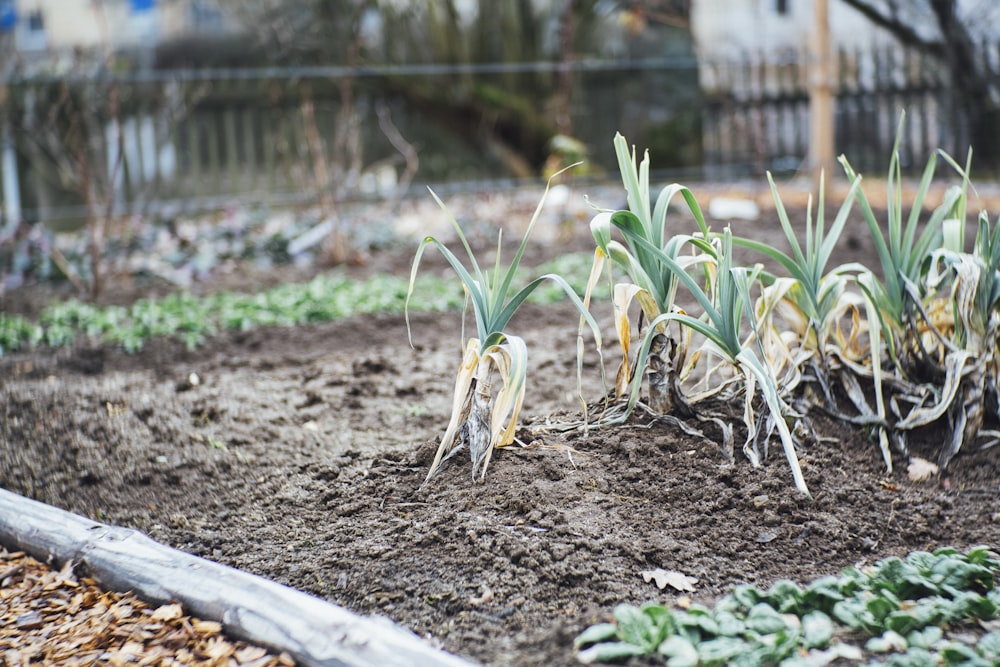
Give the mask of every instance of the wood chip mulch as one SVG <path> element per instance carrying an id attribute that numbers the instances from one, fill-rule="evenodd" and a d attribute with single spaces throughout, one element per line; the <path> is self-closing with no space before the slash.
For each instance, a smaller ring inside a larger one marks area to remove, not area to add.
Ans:
<path id="1" fill-rule="evenodd" d="M 277 655 L 242 641 L 231 641 L 222 632 L 221 624 L 189 617 L 178 603 L 153 608 L 131 594 L 119 594 L 102 590 L 93 579 L 75 574 L 72 561 L 57 572 L 21 552 L 9 552 L 0 546 L 0 667 L 27 667 L 31 665 L 111 665 L 115 667 L 135 666 L 292 667 L 295 663 L 287 653 Z"/>

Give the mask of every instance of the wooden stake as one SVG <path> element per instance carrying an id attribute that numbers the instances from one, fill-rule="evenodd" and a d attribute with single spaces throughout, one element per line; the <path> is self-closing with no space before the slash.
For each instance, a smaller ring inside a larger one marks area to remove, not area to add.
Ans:
<path id="1" fill-rule="evenodd" d="M 811 41 L 810 94 L 810 170 L 813 182 L 813 189 L 818 195 L 821 185 L 821 173 L 825 172 L 826 176 L 824 188 L 828 189 L 833 174 L 834 158 L 833 90 L 832 83 L 828 0 L 814 0 L 814 37 Z"/>

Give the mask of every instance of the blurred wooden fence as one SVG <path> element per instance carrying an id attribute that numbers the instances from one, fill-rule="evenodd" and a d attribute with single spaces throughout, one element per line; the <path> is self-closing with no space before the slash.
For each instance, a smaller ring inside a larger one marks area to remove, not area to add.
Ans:
<path id="1" fill-rule="evenodd" d="M 159 72 L 103 78 L 33 78 L 8 84 L 4 136 L 16 159 L 3 162 L 4 178 L 13 166 L 17 171 L 24 214 L 28 219 L 73 220 L 108 211 L 114 214 L 173 214 L 215 209 L 237 202 L 314 202 L 328 192 L 339 195 L 351 187 L 356 195 L 395 188 L 399 154 L 381 132 L 372 131 L 377 112 L 390 119 L 390 102 L 359 93 L 347 116 L 342 115 L 335 82 L 328 77 L 277 70 L 273 71 Z M 392 183 L 370 182 L 381 173 L 394 173 Z M 359 142 L 348 152 L 346 141 Z M 385 159 L 387 170 L 379 172 L 379 164 Z M 357 124 L 364 124 L 363 131 L 353 132 Z"/>
<path id="2" fill-rule="evenodd" d="M 399 96 L 363 82 L 388 75 L 372 71 L 317 68 L 142 73 L 97 77 L 79 74 L 0 80 L 0 180 L 5 224 L 17 219 L 56 221 L 99 215 L 154 214 L 165 216 L 256 202 L 317 202 L 400 195 L 410 184 L 503 180 L 507 175 L 495 151 L 483 151 L 457 136 L 447 120 L 433 117 Z M 573 64 L 573 132 L 589 149 L 589 161 L 612 179 L 617 171 L 611 140 L 617 130 L 651 153 L 663 179 L 762 177 L 765 169 L 787 174 L 803 168 L 808 152 L 808 63 L 792 56 L 781 63 L 749 58 L 739 63 L 698 63 L 690 58 Z M 856 168 L 866 173 L 884 173 L 901 108 L 908 113 L 903 169 L 918 169 L 938 146 L 962 160 L 969 145 L 969 121 L 940 65 L 917 52 L 884 49 L 839 54 L 836 100 L 836 152 L 847 154 Z M 554 77 L 563 64 L 480 65 L 476 75 L 515 86 L 521 77 Z M 416 68 L 391 74 L 416 78 L 422 86 L 463 85 L 466 68 Z M 980 154 L 974 164 L 974 175 L 1000 171 Z M 347 105 L 342 84 L 346 76 L 356 83 Z"/>
<path id="3" fill-rule="evenodd" d="M 332 202 L 346 199 L 395 196 L 421 183 L 488 182 L 501 185 L 512 180 L 504 168 L 504 146 L 476 145 L 455 131 L 454 123 L 414 104 L 385 84 L 386 77 L 404 77 L 412 89 L 449 86 L 459 90 L 474 68 L 477 82 L 496 86 L 494 90 L 515 89 L 519 81 L 558 75 L 559 63 L 499 63 L 468 66 L 422 66 L 351 70 L 335 67 L 239 70 L 159 71 L 100 77 L 77 75 L 0 81 L 0 125 L 5 143 L 0 169 L 4 179 L 5 210 L 8 221 L 19 209 L 25 219 L 70 222 L 95 215 L 153 214 L 166 216 L 239 204 Z M 665 126 L 670 135 L 677 113 L 691 114 L 698 92 L 695 63 L 690 58 L 676 61 L 635 61 L 574 64 L 573 133 L 591 148 L 591 162 L 615 168 L 612 141 L 615 131 L 626 131 L 639 144 Z M 688 131 L 686 143 L 698 147 L 698 136 Z M 353 83 L 349 95 L 342 85 L 347 78 Z"/>
<path id="4" fill-rule="evenodd" d="M 970 119 L 940 62 L 918 51 L 893 46 L 861 51 L 841 50 L 835 62 L 835 151 L 848 157 L 854 167 L 865 173 L 885 173 L 901 111 L 906 110 L 907 121 L 900 152 L 904 170 L 919 170 L 934 151 L 941 148 L 963 163 L 970 144 Z M 741 62 L 703 64 L 699 70 L 704 97 L 703 133 L 705 173 L 712 178 L 725 178 L 770 170 L 780 173 L 804 169 L 808 153 L 809 127 L 809 60 L 805 54 L 793 54 L 781 61 L 748 57 Z M 977 148 L 973 175 L 996 174 L 1000 169 L 998 156 Z M 1000 75 L 994 45 L 985 45 L 979 55 L 991 70 L 993 85 L 1000 85 Z"/>

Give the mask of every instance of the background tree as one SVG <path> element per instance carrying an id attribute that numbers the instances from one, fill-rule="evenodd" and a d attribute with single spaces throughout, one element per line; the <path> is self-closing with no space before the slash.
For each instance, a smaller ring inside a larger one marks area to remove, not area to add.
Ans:
<path id="1" fill-rule="evenodd" d="M 1000 5 L 993 0 L 959 2 L 955 0 L 843 0 L 846 4 L 860 12 L 875 24 L 889 31 L 902 45 L 916 48 L 938 60 L 946 70 L 954 87 L 956 102 L 967 115 L 970 142 L 976 152 L 989 160 L 1000 155 L 1000 80 L 992 70 L 993 62 L 985 55 L 997 49 L 995 25 L 1000 16 Z"/>
<path id="2" fill-rule="evenodd" d="M 583 58 L 663 56 L 662 28 L 686 34 L 690 0 L 660 0 L 647 2 L 594 0 L 492 0 L 420 2 L 401 0 L 229 0 L 231 9 L 251 30 L 251 37 L 273 64 L 410 65 L 473 65 L 468 69 L 445 76 L 364 78 L 353 85 L 394 97 L 459 137 L 476 152 L 503 164 L 510 174 L 521 177 L 536 176 L 550 154 L 553 136 L 573 134 L 575 72 L 570 65 Z M 559 62 L 563 67 L 535 70 L 526 63 Z M 656 32 L 658 40 L 644 39 Z"/>

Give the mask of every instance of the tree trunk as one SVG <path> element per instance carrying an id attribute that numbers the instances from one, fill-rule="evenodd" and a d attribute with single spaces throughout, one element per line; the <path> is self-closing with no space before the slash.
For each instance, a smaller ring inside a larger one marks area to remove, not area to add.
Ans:
<path id="1" fill-rule="evenodd" d="M 554 102 L 554 110 L 556 129 L 558 133 L 567 136 L 571 136 L 573 132 L 571 106 L 573 75 L 570 66 L 574 57 L 573 50 L 575 31 L 575 18 L 580 0 L 568 0 L 560 18 L 559 34 L 560 46 L 559 60 L 560 64 Z"/>
<path id="2" fill-rule="evenodd" d="M 987 64 L 978 55 L 979 46 L 968 26 L 962 23 L 958 15 L 958 3 L 953 0 L 929 0 L 928 4 L 936 19 L 942 39 L 927 39 L 918 29 L 913 16 L 907 17 L 906 12 L 894 11 L 886 12 L 880 3 L 869 0 L 843 0 L 846 4 L 858 11 L 875 24 L 889 31 L 902 45 L 915 48 L 938 60 L 947 68 L 954 91 L 954 104 L 965 113 L 968 121 L 969 140 L 982 164 L 992 164 L 1000 154 L 1000 131 L 1000 110 L 991 98 L 996 89 L 994 77 Z M 961 162 L 966 147 L 957 146 L 961 154 L 955 156 Z"/>

